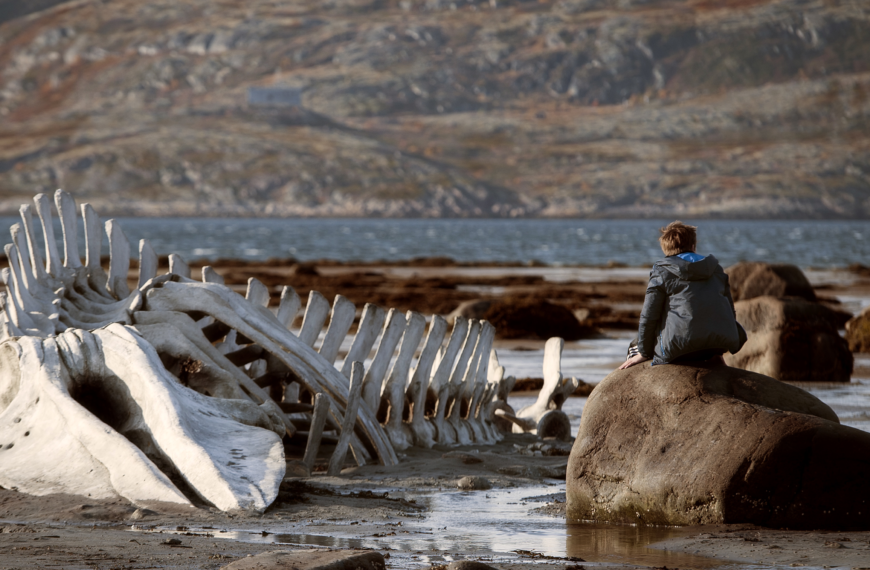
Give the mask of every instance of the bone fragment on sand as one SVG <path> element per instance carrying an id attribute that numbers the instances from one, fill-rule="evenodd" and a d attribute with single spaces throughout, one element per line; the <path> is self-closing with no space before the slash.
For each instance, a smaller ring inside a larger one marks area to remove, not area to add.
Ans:
<path id="1" fill-rule="evenodd" d="M 309 434 L 303 458 L 303 462 L 309 474 L 312 472 L 314 465 L 320 446 L 325 424 L 328 416 L 330 403 L 328 397 L 324 394 L 316 394 L 314 400 L 314 406 L 312 422 L 309 429 Z"/>
<path id="2" fill-rule="evenodd" d="M 364 374 L 364 368 L 361 362 L 353 362 L 349 386 L 349 393 L 344 418 L 341 427 L 341 434 L 328 464 L 327 475 L 336 476 L 340 474 L 346 455 L 355 424 L 361 400 L 362 382 Z"/>

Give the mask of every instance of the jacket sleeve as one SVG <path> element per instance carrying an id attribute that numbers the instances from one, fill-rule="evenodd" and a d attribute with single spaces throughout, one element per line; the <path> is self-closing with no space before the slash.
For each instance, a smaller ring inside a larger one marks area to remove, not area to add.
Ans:
<path id="1" fill-rule="evenodd" d="M 651 273 L 639 322 L 638 341 L 638 347 L 640 354 L 646 358 L 653 358 L 656 341 L 668 296 L 664 286 L 663 280 L 656 272 L 654 267 Z"/>
<path id="2" fill-rule="evenodd" d="M 724 278 L 724 295 L 727 299 L 730 305 L 732 312 L 736 319 L 736 312 L 730 288 L 729 276 L 723 272 Z"/>

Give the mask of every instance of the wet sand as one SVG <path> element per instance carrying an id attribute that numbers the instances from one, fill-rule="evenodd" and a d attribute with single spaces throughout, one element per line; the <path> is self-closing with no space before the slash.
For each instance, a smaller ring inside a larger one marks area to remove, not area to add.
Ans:
<path id="1" fill-rule="evenodd" d="M 287 477 L 277 502 L 263 514 L 228 513 L 154 505 L 142 510 L 122 500 L 99 501 L 69 496 L 34 497 L 0 488 L 0 569 L 61 568 L 219 568 L 239 558 L 281 548 L 374 548 L 387 555 L 388 568 L 428 568 L 459 559 L 480 560 L 504 569 L 597 567 L 620 568 L 638 567 L 699 568 L 753 564 L 769 567 L 814 566 L 870 568 L 870 532 L 852 533 L 772 530 L 742 525 L 672 529 L 645 529 L 596 525 L 564 525 L 564 481 L 569 445 L 555 446 L 549 456 L 534 456 L 535 436 L 513 434 L 497 445 L 446 449 L 410 449 L 396 467 L 348 467 L 338 479 L 318 474 L 306 479 Z M 233 288 L 243 293 L 250 276 L 269 285 L 275 303 L 283 285 L 292 285 L 303 299 L 312 288 L 329 298 L 340 293 L 361 307 L 365 302 L 446 315 L 462 301 L 479 298 L 535 298 L 565 305 L 605 335 L 627 335 L 636 325 L 646 283 L 647 268 L 472 267 L 425 261 L 417 265 L 252 263 L 223 261 L 211 263 Z M 842 270 L 807 272 L 821 296 L 852 312 L 870 303 L 870 276 Z M 451 532 L 450 525 L 431 527 L 443 518 L 444 504 L 433 499 L 444 495 L 457 501 L 450 514 L 461 522 L 464 516 L 497 508 L 508 523 L 515 518 L 518 529 L 481 528 Z M 493 489 L 461 492 L 457 482 L 466 475 L 486 478 Z M 539 348 L 541 340 L 505 340 L 496 346 Z M 534 492 L 538 499 L 518 501 L 505 497 L 519 496 Z M 324 464 L 331 448 L 324 446 L 320 460 Z M 201 264 L 192 264 L 194 278 L 198 278 Z M 493 548 L 480 547 L 490 536 Z M 536 527 L 546 528 L 536 540 Z"/>

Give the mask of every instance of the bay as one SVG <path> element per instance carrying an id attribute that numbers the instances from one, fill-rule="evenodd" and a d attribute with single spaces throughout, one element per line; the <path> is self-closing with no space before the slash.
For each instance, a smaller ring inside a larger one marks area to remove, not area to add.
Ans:
<path id="1" fill-rule="evenodd" d="M 630 266 L 647 266 L 662 255 L 657 243 L 659 229 L 671 220 L 487 219 L 341 219 L 317 218 L 295 219 L 210 218 L 117 218 L 131 242 L 134 257 L 139 239 L 147 238 L 158 254 L 178 253 L 187 261 L 226 258 L 261 260 L 272 258 L 294 258 L 300 260 L 330 259 L 345 262 L 401 261 L 421 257 L 444 256 L 460 262 L 493 262 L 527 264 L 535 260 L 550 265 L 603 265 L 613 262 Z M 870 264 L 870 225 L 867 221 L 803 220 L 683 220 L 699 227 L 698 252 L 714 254 L 726 266 L 741 260 L 760 260 L 821 268 L 840 267 L 855 263 Z M 1 217 L 0 231 L 6 231 L 19 218 Z M 78 240 L 84 253 L 83 231 L 79 220 Z M 108 255 L 108 242 L 104 239 L 103 252 Z M 56 237 L 60 239 L 60 225 L 56 222 Z"/>

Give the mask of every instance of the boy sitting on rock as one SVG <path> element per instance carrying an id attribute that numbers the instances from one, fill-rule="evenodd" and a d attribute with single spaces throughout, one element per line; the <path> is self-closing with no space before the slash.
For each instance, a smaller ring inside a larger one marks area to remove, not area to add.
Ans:
<path id="1" fill-rule="evenodd" d="M 629 347 L 628 359 L 619 367 L 623 370 L 652 358 L 652 365 L 703 361 L 721 357 L 726 351 L 737 353 L 746 341 L 746 333 L 736 320 L 728 277 L 713 255 L 702 256 L 696 253 L 696 227 L 676 221 L 661 229 L 660 244 L 666 257 L 653 265 L 640 318 L 638 340 Z"/>

